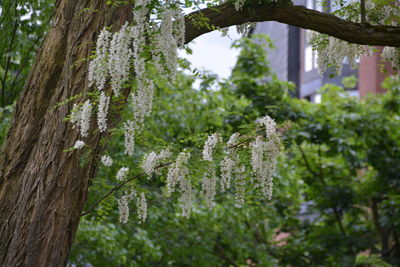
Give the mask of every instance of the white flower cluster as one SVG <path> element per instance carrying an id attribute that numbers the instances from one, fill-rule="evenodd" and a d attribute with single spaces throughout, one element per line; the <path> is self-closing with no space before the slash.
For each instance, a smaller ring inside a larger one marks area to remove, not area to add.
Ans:
<path id="1" fill-rule="evenodd" d="M 400 49 L 395 47 L 385 47 L 383 50 L 382 54 L 382 58 L 386 61 L 391 62 L 393 67 L 398 70 L 400 70 Z"/>
<path id="2" fill-rule="evenodd" d="M 246 1 L 247 0 L 236 0 L 234 3 L 235 9 L 238 11 L 242 10 L 243 7 Z"/>
<path id="3" fill-rule="evenodd" d="M 142 168 L 147 175 L 148 175 L 148 179 L 150 179 L 152 174 L 155 172 L 157 165 L 159 165 L 161 161 L 162 161 L 170 157 L 172 154 L 169 149 L 163 149 L 158 155 L 154 152 L 152 152 L 146 155 L 143 160 L 142 164 Z"/>
<path id="4" fill-rule="evenodd" d="M 243 165 L 238 168 L 237 169 L 236 177 L 235 182 L 235 199 L 238 205 L 241 206 L 243 205 L 245 201 L 246 183 L 245 175 L 246 169 L 244 165 Z"/>
<path id="5" fill-rule="evenodd" d="M 103 164 L 104 165 L 110 167 L 108 166 L 112 166 L 113 162 L 112 158 L 109 156 L 105 155 L 101 157 L 101 161 Z"/>
<path id="6" fill-rule="evenodd" d="M 236 28 L 237 33 L 244 36 L 248 36 L 250 32 L 254 27 L 255 29 L 256 23 L 250 22 L 249 23 L 245 23 L 240 25 L 237 25 Z"/>
<path id="7" fill-rule="evenodd" d="M 151 112 L 154 93 L 154 86 L 153 81 L 148 79 L 144 77 L 139 77 L 138 75 L 137 79 L 137 83 L 138 87 L 136 93 L 132 94 L 132 98 L 134 113 L 134 123 L 135 121 L 134 127 L 138 133 L 140 132 L 145 119 L 145 118 L 149 116 Z"/>
<path id="8" fill-rule="evenodd" d="M 203 158 L 205 161 L 209 161 L 212 162 L 213 160 L 213 154 L 215 149 L 219 142 L 221 142 L 221 137 L 218 133 L 214 133 L 214 134 L 208 136 L 208 138 L 206 142 L 205 143 L 203 151 Z"/>
<path id="9" fill-rule="evenodd" d="M 131 191 L 129 192 L 125 192 L 123 196 L 118 200 L 119 216 L 119 221 L 124 224 L 126 224 L 128 220 L 129 216 L 129 201 L 136 197 L 136 193 L 135 191 Z"/>
<path id="10" fill-rule="evenodd" d="M 116 179 L 119 181 L 124 181 L 129 171 L 129 168 L 127 167 L 122 167 L 122 169 L 121 167 L 117 173 Z"/>
<path id="11" fill-rule="evenodd" d="M 353 68 L 357 68 L 359 59 L 363 56 L 371 54 L 372 51 L 370 47 L 356 44 L 349 43 L 336 38 L 320 34 L 312 31 L 308 31 L 309 43 L 313 44 L 313 47 L 316 48 L 318 69 L 320 74 L 324 74 L 329 65 L 330 65 L 338 76 L 342 73 L 342 67 L 345 60 L 347 60 L 348 64 Z M 324 42 L 320 41 L 324 38 Z M 325 44 L 318 44 L 323 43 Z"/>
<path id="12" fill-rule="evenodd" d="M 255 141 L 251 143 L 251 164 L 254 176 L 254 180 L 253 182 L 255 187 L 260 187 L 263 195 L 269 199 L 271 199 L 272 195 L 273 185 L 273 175 L 275 171 L 276 167 L 277 157 L 279 155 L 280 147 L 280 142 L 278 134 L 276 131 L 276 125 L 274 121 L 268 116 L 257 120 L 256 123 L 262 124 L 265 128 L 266 135 L 265 138 L 261 135 L 257 136 Z"/>
<path id="13" fill-rule="evenodd" d="M 104 89 L 106 81 L 109 76 L 108 53 L 110 46 L 110 39 L 112 34 L 104 28 L 100 33 L 96 45 L 96 56 L 89 64 L 88 78 L 89 82 L 89 87 L 95 84 L 98 88 L 100 90 Z"/>
<path id="14" fill-rule="evenodd" d="M 272 197 L 273 183 L 273 176 L 276 166 L 276 162 L 280 148 L 280 143 L 279 136 L 276 130 L 276 124 L 274 120 L 268 116 L 256 120 L 256 124 L 261 126 L 257 131 L 259 134 L 250 145 L 251 151 L 251 159 L 250 163 L 253 175 L 252 179 L 247 179 L 246 174 L 246 165 L 240 162 L 239 153 L 239 148 L 247 148 L 247 138 L 241 142 L 239 133 L 232 134 L 225 146 L 223 150 L 225 154 L 223 160 L 220 162 L 221 170 L 220 186 L 223 193 L 227 190 L 234 184 L 235 194 L 235 198 L 239 206 L 244 205 L 247 187 L 251 185 L 255 188 L 259 190 L 262 195 L 269 199 Z M 189 152 L 179 152 L 175 162 L 171 163 L 168 169 L 167 180 L 167 194 L 169 196 L 178 189 L 180 194 L 179 201 L 179 205 L 182 211 L 182 216 L 188 218 L 191 213 L 191 209 L 194 197 L 194 193 L 191 181 L 189 175 L 188 162 L 191 156 Z M 215 133 L 208 136 L 203 152 L 203 160 L 209 161 L 201 183 L 201 190 L 205 199 L 206 205 L 210 210 L 216 206 L 215 199 L 217 189 L 217 180 L 215 164 L 213 158 L 217 144 L 222 141 L 221 135 Z M 149 177 L 162 165 L 162 161 L 170 157 L 172 153 L 169 149 L 164 149 L 159 154 L 152 152 L 146 155 L 143 159 L 141 166 L 144 171 Z M 137 199 L 137 213 L 140 223 L 144 222 L 147 217 L 147 202 L 144 192 Z M 128 202 L 132 198 L 132 194 L 126 194 L 119 200 L 120 218 L 121 222 L 126 222 L 129 213 L 128 206 Z M 117 173 L 117 180 L 126 181 L 126 177 L 129 169 L 123 166 Z M 106 165 L 112 164 L 112 159 L 103 155 L 102 162 Z"/>
<path id="15" fill-rule="evenodd" d="M 134 71 L 136 82 L 136 90 L 132 92 L 133 112 L 133 119 L 124 124 L 125 138 L 125 153 L 133 156 L 135 136 L 141 132 L 145 119 L 151 114 L 154 91 L 154 85 L 146 71 L 146 60 L 143 55 L 147 52 L 151 54 L 162 75 L 169 80 L 175 76 L 177 65 L 177 48 L 185 43 L 185 23 L 183 11 L 179 8 L 179 4 L 169 2 L 169 7 L 164 10 L 159 17 L 150 15 L 149 6 L 152 0 L 135 0 L 133 15 L 134 21 L 134 26 L 129 26 L 127 22 L 116 33 L 110 33 L 106 28 L 101 31 L 97 40 L 95 57 L 89 64 L 89 73 L 88 78 L 90 86 L 96 85 L 99 90 L 103 90 L 108 79 L 115 96 L 119 95 L 121 90 L 129 80 L 130 74 Z M 107 130 L 107 116 L 110 100 L 106 93 L 102 92 L 99 99 L 98 116 L 98 125 L 101 133 Z M 82 136 L 87 136 L 86 124 L 80 123 Z M 150 51 L 146 51 L 150 47 L 154 48 Z M 157 33 L 153 37 L 152 33 Z"/>
<path id="16" fill-rule="evenodd" d="M 189 172 L 187 167 L 188 161 L 190 157 L 190 153 L 186 152 L 180 152 L 175 162 L 171 164 L 168 170 L 167 181 L 167 192 L 169 196 L 174 192 L 177 185 L 179 184 L 179 190 L 181 194 L 179 200 L 180 206 L 182 210 L 182 216 L 188 218 L 190 217 L 192 203 L 194 196 L 190 179 L 188 176 Z M 162 158 L 167 158 L 171 156 L 171 152 L 169 150 L 165 150 L 165 152 L 162 151 L 159 156 Z"/>
<path id="17" fill-rule="evenodd" d="M 128 121 L 124 123 L 124 141 L 125 153 L 131 156 L 133 155 L 135 143 L 135 123 L 132 121 L 128 120 Z"/>
<path id="18" fill-rule="evenodd" d="M 232 134 L 225 148 L 225 155 L 223 159 L 220 164 L 221 166 L 221 181 L 220 179 L 221 187 L 221 191 L 224 192 L 230 188 L 231 181 L 233 174 L 237 171 L 237 167 L 239 160 L 238 158 L 236 144 L 237 146 L 239 135 L 239 133 L 235 133 L 233 134 Z"/>
<path id="19" fill-rule="evenodd" d="M 368 23 L 372 24 L 389 25 L 396 26 L 399 21 L 393 18 L 400 18 L 400 4 L 398 1 L 394 1 L 389 4 L 382 5 L 373 0 L 365 0 L 366 15 L 366 19 Z M 356 22 L 361 22 L 361 14 L 356 18 L 351 19 Z M 360 1 L 349 3 L 357 8 L 358 8 L 359 2 Z"/>
<path id="20" fill-rule="evenodd" d="M 193 198 L 194 198 L 194 194 L 192 188 L 192 186 L 190 181 L 187 177 L 180 179 L 180 187 L 181 195 L 179 200 L 182 211 L 182 216 L 188 218 L 190 217 L 191 210 Z"/>
<path id="21" fill-rule="evenodd" d="M 80 126 L 81 134 L 83 137 L 87 137 L 90 125 L 91 114 L 92 110 L 92 105 L 90 102 L 90 100 L 86 100 L 83 104 L 81 108 L 80 115 Z"/>
<path id="22" fill-rule="evenodd" d="M 84 147 L 85 146 L 85 142 L 81 141 L 82 140 L 77 140 L 74 145 L 74 149 L 80 149 Z"/>
<path id="23" fill-rule="evenodd" d="M 87 137 L 90 125 L 92 106 L 90 100 L 87 100 L 81 105 L 74 104 L 72 110 L 70 114 L 70 121 L 73 125 L 74 129 L 77 125 L 80 129 L 80 132 L 82 137 Z"/>
<path id="24" fill-rule="evenodd" d="M 340 75 L 342 71 L 342 67 L 344 60 L 347 60 L 350 65 L 356 69 L 358 60 L 365 55 L 370 55 L 372 51 L 371 47 L 348 43 L 344 41 L 308 30 L 309 36 L 309 43 L 313 45 L 314 49 L 318 55 L 317 60 L 319 71 L 322 75 L 325 72 L 328 66 L 332 66 L 336 74 Z M 399 25 L 400 9 L 400 4 L 398 1 L 394 1 L 389 5 L 383 5 L 371 0 L 365 0 L 366 12 L 366 19 L 368 23 L 372 24 L 398 26 Z M 354 13 L 354 10 L 359 10 L 360 1 L 351 1 L 347 4 L 354 6 L 354 8 L 342 8 L 340 15 L 342 18 L 356 22 L 361 22 L 361 17 L 359 12 Z M 393 48 L 387 48 L 384 52 L 388 53 L 384 57 L 388 59 L 391 58 L 392 52 L 388 52 Z M 399 66 L 400 59 L 395 60 L 394 66 Z"/>
<path id="25" fill-rule="evenodd" d="M 120 91 L 125 82 L 128 81 L 129 76 L 130 64 L 130 60 L 132 56 L 133 52 L 130 48 L 132 37 L 133 27 L 129 27 L 127 21 L 121 28 L 118 32 L 114 33 L 112 39 L 110 43 L 109 60 L 108 65 L 111 78 L 111 87 L 115 95 L 119 96 Z"/>
<path id="26" fill-rule="evenodd" d="M 170 76 L 172 79 L 175 75 L 177 62 L 177 54 L 176 56 L 177 51 L 176 49 L 178 45 L 177 41 L 173 34 L 174 27 L 173 26 L 173 18 L 175 11 L 172 9 L 166 9 L 161 16 L 162 22 L 160 26 L 160 32 L 157 36 L 157 47 L 159 51 L 163 56 L 165 61 L 165 67 L 168 72 L 170 72 Z"/>
<path id="27" fill-rule="evenodd" d="M 103 132 L 107 130 L 107 115 L 110 101 L 110 97 L 106 96 L 107 95 L 103 92 L 101 92 L 99 101 L 97 117 L 97 121 L 100 132 Z"/>
<path id="28" fill-rule="evenodd" d="M 189 173 L 187 166 L 186 166 L 190 157 L 190 153 L 186 152 L 180 152 L 176 160 L 173 164 L 171 164 L 168 170 L 167 181 L 167 189 L 168 195 L 172 194 L 175 190 L 176 185 L 188 175 Z"/>
<path id="29" fill-rule="evenodd" d="M 206 202 L 207 207 L 211 210 L 215 207 L 215 200 L 214 202 L 216 191 L 216 185 L 217 181 L 216 176 L 215 169 L 213 166 L 209 167 L 203 178 L 202 185 L 202 189 Z"/>
<path id="30" fill-rule="evenodd" d="M 147 201 L 144 192 L 142 192 L 139 197 L 137 201 L 137 213 L 140 224 L 141 223 L 145 222 L 147 218 Z"/>

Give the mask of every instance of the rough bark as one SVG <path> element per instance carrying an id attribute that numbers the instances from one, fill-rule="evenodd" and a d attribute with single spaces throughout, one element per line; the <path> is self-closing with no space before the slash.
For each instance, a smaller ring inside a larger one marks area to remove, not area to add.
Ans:
<path id="1" fill-rule="evenodd" d="M 92 149 L 86 151 L 88 159 L 84 165 L 80 164 L 84 151 L 62 152 L 72 146 L 78 138 L 76 131 L 71 130 L 68 124 L 63 121 L 72 106 L 68 104 L 55 108 L 57 104 L 75 95 L 88 91 L 86 75 L 87 61 L 81 61 L 90 55 L 98 32 L 105 25 L 113 25 L 117 27 L 130 19 L 131 6 L 112 8 L 105 5 L 105 1 L 91 0 L 59 0 L 57 5 L 51 28 L 37 56 L 36 62 L 16 107 L 13 124 L 9 132 L 0 161 L 0 266 L 62 266 L 66 264 L 83 206 L 85 202 L 90 178 L 94 176 L 97 164 L 92 164 L 97 155 L 99 135 L 95 134 L 85 141 Z"/>
<path id="2" fill-rule="evenodd" d="M 239 11 L 235 10 L 232 4 L 227 3 L 216 7 L 208 8 L 193 13 L 186 17 L 187 24 L 186 29 L 186 41 L 188 42 L 207 32 L 213 31 L 216 27 L 222 28 L 234 25 L 242 24 L 248 22 L 252 22 L 275 21 L 327 34 L 334 37 L 353 43 L 365 45 L 400 47 L 400 27 L 392 26 L 374 26 L 367 23 L 356 23 L 344 20 L 330 14 L 308 9 L 302 6 L 296 6 L 289 4 L 262 4 L 250 6 Z M 209 25 L 213 25 L 214 27 L 205 26 L 204 24 L 198 23 L 200 17 L 207 18 Z"/>

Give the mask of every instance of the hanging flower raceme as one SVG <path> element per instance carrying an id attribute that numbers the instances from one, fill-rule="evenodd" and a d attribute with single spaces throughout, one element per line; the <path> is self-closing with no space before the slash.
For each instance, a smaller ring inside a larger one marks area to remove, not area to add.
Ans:
<path id="1" fill-rule="evenodd" d="M 86 100 L 83 104 L 80 111 L 80 126 L 81 136 L 86 137 L 87 137 L 89 133 L 88 133 L 90 125 L 91 116 L 92 110 L 92 105 L 90 101 L 91 100 Z"/>
<path id="2" fill-rule="evenodd" d="M 203 160 L 212 162 L 213 160 L 213 154 L 215 149 L 219 142 L 221 142 L 221 138 L 219 134 L 217 133 L 213 133 L 215 134 L 210 135 L 205 143 L 203 151 Z"/>
<path id="3" fill-rule="evenodd" d="M 119 216 L 119 221 L 124 224 L 126 224 L 128 220 L 129 216 L 129 202 L 136 197 L 136 192 L 131 190 L 131 191 L 123 193 L 125 194 L 118 200 Z"/>
<path id="4" fill-rule="evenodd" d="M 156 172 L 156 167 L 164 160 L 169 158 L 172 154 L 169 149 L 163 149 L 158 155 L 154 152 L 152 152 L 146 155 L 143 160 L 142 164 L 142 168 L 147 175 L 148 175 L 148 179 L 150 179 L 152 174 Z"/>
<path id="5" fill-rule="evenodd" d="M 255 123 L 261 124 L 265 129 L 265 137 L 259 134 L 251 144 L 251 164 L 254 176 L 254 180 L 253 183 L 255 187 L 259 187 L 266 198 L 271 199 L 272 195 L 273 187 L 273 175 L 276 168 L 277 158 L 279 154 L 280 150 L 280 140 L 278 134 L 276 130 L 276 123 L 268 116 L 258 119 Z"/>
<path id="6" fill-rule="evenodd" d="M 145 196 L 144 192 L 142 192 L 139 197 L 137 201 L 137 211 L 139 222 L 142 223 L 146 221 L 147 217 L 147 200 Z"/>
<path id="7" fill-rule="evenodd" d="M 111 87 L 116 97 L 118 97 L 123 86 L 127 82 L 129 78 L 130 70 L 130 64 L 133 53 L 130 47 L 131 41 L 133 37 L 133 31 L 135 30 L 126 23 L 125 23 L 119 31 L 114 34 L 110 43 L 109 60 L 108 65 L 111 78 Z"/>
<path id="8" fill-rule="evenodd" d="M 211 210 L 215 207 L 215 203 L 214 198 L 215 200 L 216 190 L 217 180 L 214 166 L 209 166 L 203 178 L 202 183 L 202 188 L 203 194 L 205 198 L 207 207 Z"/>
<path id="9" fill-rule="evenodd" d="M 102 90 L 105 86 L 109 74 L 108 55 L 110 47 L 110 41 L 112 34 L 108 30 L 104 28 L 100 33 L 96 45 L 96 56 L 89 64 L 88 78 L 89 82 L 89 86 L 96 85 L 98 90 Z"/>
<path id="10" fill-rule="evenodd" d="M 117 173 L 116 179 L 119 181 L 123 181 L 125 180 L 127 175 L 129 171 L 129 168 L 125 167 L 122 167 L 122 169 L 121 167 Z"/>
<path id="11" fill-rule="evenodd" d="M 232 176 L 237 172 L 237 166 L 239 162 L 239 159 L 237 153 L 236 154 L 237 149 L 238 139 L 240 134 L 239 133 L 236 133 L 232 134 L 228 142 L 227 143 L 224 151 L 225 155 L 223 159 L 220 164 L 221 172 L 221 177 L 220 181 L 221 187 L 221 191 L 224 192 L 230 188 Z"/>
<path id="12" fill-rule="evenodd" d="M 104 165 L 110 167 L 108 166 L 112 166 L 113 162 L 112 158 L 106 155 L 105 155 L 101 157 L 101 161 L 103 164 Z"/>
<path id="13" fill-rule="evenodd" d="M 97 121 L 100 132 L 103 132 L 107 130 L 107 115 L 110 101 L 110 97 L 106 96 L 107 95 L 103 92 L 101 92 L 99 101 L 97 117 Z"/>
<path id="14" fill-rule="evenodd" d="M 188 161 L 190 157 L 190 153 L 186 152 L 180 152 L 176 160 L 173 164 L 171 164 L 168 170 L 167 181 L 167 189 L 168 195 L 172 194 L 175 190 L 176 185 L 189 174 L 188 167 L 187 168 Z"/>

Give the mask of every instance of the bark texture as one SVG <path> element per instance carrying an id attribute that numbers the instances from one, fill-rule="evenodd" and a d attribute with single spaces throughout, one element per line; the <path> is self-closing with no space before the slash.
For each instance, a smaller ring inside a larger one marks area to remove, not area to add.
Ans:
<path id="1" fill-rule="evenodd" d="M 61 266 L 66 265 L 69 253 L 79 221 L 80 215 L 85 202 L 90 178 L 94 176 L 97 164 L 91 164 L 97 156 L 99 135 L 91 135 L 86 143 L 93 149 L 89 150 L 66 152 L 62 151 L 73 146 L 79 134 L 63 121 L 72 106 L 68 104 L 56 108 L 57 104 L 77 94 L 87 92 L 87 61 L 82 60 L 90 55 L 99 30 L 105 25 L 113 25 L 116 29 L 131 17 L 131 9 L 130 5 L 114 8 L 105 5 L 106 1 L 90 0 L 60 0 L 57 4 L 51 28 L 37 56 L 36 62 L 16 107 L 13 123 L 8 135 L 0 160 L 0 266 Z M 79 163 L 84 152 L 87 159 L 83 167 Z"/>

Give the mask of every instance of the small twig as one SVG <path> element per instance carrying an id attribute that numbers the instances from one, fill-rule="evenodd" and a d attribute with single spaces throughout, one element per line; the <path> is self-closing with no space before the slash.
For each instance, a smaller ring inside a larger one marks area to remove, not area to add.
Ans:
<path id="1" fill-rule="evenodd" d="M 304 151 L 301 147 L 301 145 L 297 144 L 296 143 L 297 148 L 298 148 L 302 155 L 302 157 L 306 165 L 306 166 L 310 173 L 317 177 L 319 177 L 319 174 L 312 169 L 306 156 Z"/>
<path id="2" fill-rule="evenodd" d="M 365 0 L 360 0 L 360 9 L 361 19 L 361 23 L 365 24 L 366 22 L 366 13 L 365 4 Z"/>

